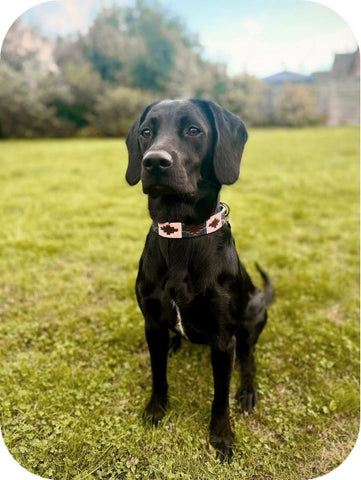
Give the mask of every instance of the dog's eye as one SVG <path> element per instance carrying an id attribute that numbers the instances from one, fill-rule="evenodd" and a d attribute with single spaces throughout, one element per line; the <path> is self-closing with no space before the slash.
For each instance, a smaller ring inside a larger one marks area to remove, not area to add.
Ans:
<path id="1" fill-rule="evenodd" d="M 197 128 L 198 127 L 192 126 L 187 129 L 186 134 L 193 137 L 198 135 L 202 132 Z"/>
<path id="2" fill-rule="evenodd" d="M 152 133 L 150 129 L 148 128 L 146 128 L 141 131 L 141 136 L 144 138 L 149 139 L 152 135 Z"/>

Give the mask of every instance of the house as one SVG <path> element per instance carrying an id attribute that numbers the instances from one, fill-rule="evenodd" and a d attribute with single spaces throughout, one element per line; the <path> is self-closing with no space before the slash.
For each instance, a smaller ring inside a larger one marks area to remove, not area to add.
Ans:
<path id="1" fill-rule="evenodd" d="M 316 109 L 318 113 L 325 117 L 327 126 L 347 124 L 350 125 L 356 125 L 360 123 L 360 59 L 359 48 L 355 52 L 335 55 L 333 64 L 331 70 L 327 72 L 315 72 L 312 74 L 313 80 L 312 82 L 314 89 L 316 100 Z"/>
<path id="2" fill-rule="evenodd" d="M 268 85 L 262 103 L 263 110 L 267 114 L 277 107 L 277 102 L 284 85 L 289 84 L 296 84 L 303 85 L 308 88 L 315 98 L 315 116 L 323 118 L 326 124 L 330 126 L 341 125 L 358 125 L 360 122 L 360 59 L 359 49 L 351 53 L 337 54 L 335 55 L 332 67 L 329 71 L 315 72 L 308 76 L 288 71 L 281 72 L 262 79 Z"/>

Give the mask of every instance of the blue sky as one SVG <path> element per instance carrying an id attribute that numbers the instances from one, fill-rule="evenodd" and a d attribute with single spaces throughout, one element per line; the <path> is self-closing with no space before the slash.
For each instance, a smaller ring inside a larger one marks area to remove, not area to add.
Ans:
<path id="1" fill-rule="evenodd" d="M 190 32 L 198 34 L 206 58 L 226 63 L 230 74 L 246 72 L 262 77 L 285 69 L 307 74 L 317 70 L 325 70 L 330 68 L 335 53 L 341 53 L 354 50 L 357 45 L 355 36 L 347 22 L 333 10 L 316 1 L 299 0 L 158 0 L 169 10 L 183 19 Z M 35 24 L 46 32 L 50 30 L 63 34 L 75 31 L 86 31 L 91 19 L 100 8 L 115 3 L 119 5 L 131 4 L 133 0 L 63 0 L 44 3 L 28 11 L 23 17 L 25 21 Z M 346 5 L 349 0 L 342 0 Z M 331 5 L 333 0 L 327 0 Z"/>
<path id="2" fill-rule="evenodd" d="M 318 3 L 301 0 L 226 0 L 215 2 L 183 0 L 182 2 L 169 2 L 178 13 L 191 11 L 186 18 L 190 29 L 199 32 L 201 43 L 206 46 L 207 55 L 227 61 L 230 73 L 235 73 L 245 70 L 261 76 L 285 69 L 306 73 L 316 70 L 329 68 L 334 53 L 348 51 L 357 47 L 356 39 L 346 22 L 332 10 Z"/>

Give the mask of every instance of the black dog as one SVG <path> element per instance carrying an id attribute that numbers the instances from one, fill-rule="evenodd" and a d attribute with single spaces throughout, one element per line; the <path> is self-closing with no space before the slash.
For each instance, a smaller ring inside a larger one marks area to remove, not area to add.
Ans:
<path id="1" fill-rule="evenodd" d="M 148 106 L 130 130 L 126 140 L 129 153 L 129 163 L 125 178 L 131 186 L 141 180 L 144 193 L 148 195 L 150 215 L 153 221 L 140 262 L 136 286 L 137 299 L 145 319 L 146 337 L 150 353 L 153 379 L 152 394 L 145 411 L 145 417 L 156 424 L 163 418 L 167 405 L 167 383 L 166 374 L 168 351 L 170 344 L 169 331 L 177 333 L 172 345 L 179 346 L 181 336 L 192 342 L 210 344 L 214 381 L 214 395 L 210 428 L 210 441 L 222 458 L 231 458 L 233 437 L 229 417 L 229 389 L 235 354 L 240 363 L 242 379 L 237 396 L 244 411 L 252 412 L 258 400 L 254 384 L 254 347 L 267 319 L 266 307 L 273 301 L 273 289 L 267 275 L 258 267 L 265 285 L 264 293 L 256 288 L 238 258 L 227 217 L 228 209 L 218 201 L 222 184 L 232 184 L 238 179 L 241 157 L 247 137 L 245 126 L 240 119 L 211 101 L 193 100 L 161 101 Z"/>

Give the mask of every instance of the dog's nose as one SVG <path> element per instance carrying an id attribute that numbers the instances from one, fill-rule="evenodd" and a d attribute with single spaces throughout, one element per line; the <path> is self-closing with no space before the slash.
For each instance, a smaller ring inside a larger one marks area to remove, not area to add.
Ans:
<path id="1" fill-rule="evenodd" d="M 173 160 L 171 156 L 168 152 L 161 150 L 157 151 L 150 151 L 145 154 L 142 161 L 143 166 L 146 170 L 151 171 L 157 171 L 161 172 L 165 171 L 170 168 L 173 164 Z"/>

